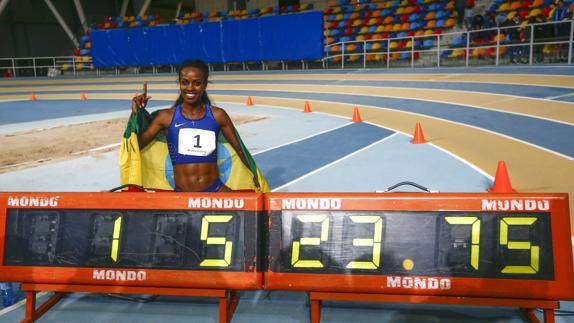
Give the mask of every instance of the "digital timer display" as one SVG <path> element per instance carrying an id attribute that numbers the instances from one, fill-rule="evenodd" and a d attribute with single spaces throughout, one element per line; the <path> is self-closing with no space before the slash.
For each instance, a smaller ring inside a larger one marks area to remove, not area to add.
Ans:
<path id="1" fill-rule="evenodd" d="M 536 279 L 548 280 L 554 277 L 550 228 L 550 217 L 548 213 L 501 213 L 479 212 L 425 212 L 297 211 L 273 211 L 271 215 L 271 239 L 281 241 L 282 249 L 273 249 L 271 270 L 275 272 L 383 275 L 407 275 L 449 277 L 469 277 Z"/>
<path id="2" fill-rule="evenodd" d="M 454 193 L 423 194 L 419 193 L 266 193 L 266 208 L 269 218 L 269 230 L 266 251 L 268 255 L 264 273 L 265 288 L 271 290 L 305 290 L 319 292 L 363 293 L 476 297 L 501 297 L 523 299 L 570 299 L 574 297 L 574 284 L 568 199 L 566 194 L 524 193 L 506 194 Z"/>
<path id="3" fill-rule="evenodd" d="M 262 251 L 260 247 L 264 222 L 263 195 L 253 193 L 211 194 L 189 193 L 0 193 L 0 281 L 14 281 L 28 283 L 103 285 L 121 285 L 141 287 L 165 287 L 215 289 L 260 289 L 262 284 Z"/>
<path id="4" fill-rule="evenodd" d="M 256 216 L 244 216 L 245 212 L 141 210 L 119 211 L 114 210 L 34 209 L 8 209 L 7 216 L 4 265 L 19 266 L 43 266 L 109 268 L 134 268 L 244 271 L 247 266 L 255 266 L 253 260 L 256 256 L 256 243 L 248 244 L 253 248 L 244 248 L 244 236 L 256 236 Z"/>

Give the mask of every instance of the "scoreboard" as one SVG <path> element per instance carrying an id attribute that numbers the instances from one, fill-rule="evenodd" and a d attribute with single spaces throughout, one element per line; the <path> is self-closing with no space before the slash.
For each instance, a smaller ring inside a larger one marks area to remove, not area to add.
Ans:
<path id="1" fill-rule="evenodd" d="M 567 195 L 538 193 L 489 194 L 467 193 L 318 193 L 170 193 L 0 193 L 0 281 L 14 281 L 26 283 L 242 290 L 247 289 L 292 290 L 328 292 L 430 295 L 556 300 L 574 299 L 574 271 Z"/>
<path id="2" fill-rule="evenodd" d="M 574 291 L 572 256 L 567 196 L 563 194 L 441 194 L 415 193 L 371 194 L 367 193 L 345 194 L 310 193 L 306 194 L 268 194 L 266 208 L 269 214 L 268 263 L 264 272 L 266 288 L 340 292 L 529 298 L 536 299 L 572 299 Z"/>
<path id="3" fill-rule="evenodd" d="M 0 269 L 0 280 L 42 283 L 118 285 L 241 289 L 257 289 L 261 287 L 259 248 L 263 199 L 262 195 L 237 193 L 225 195 L 208 196 L 196 194 L 156 193 L 58 193 L 51 194 L 32 193 L 0 193 L 0 233 L 3 238 L 0 242 L 2 265 Z"/>

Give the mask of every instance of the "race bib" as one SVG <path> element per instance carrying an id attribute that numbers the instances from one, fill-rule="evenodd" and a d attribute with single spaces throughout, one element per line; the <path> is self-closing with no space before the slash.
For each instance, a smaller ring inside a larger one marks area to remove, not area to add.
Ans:
<path id="1" fill-rule="evenodd" d="M 178 144 L 178 153 L 183 155 L 200 156 L 207 156 L 211 154 L 215 151 L 216 147 L 216 143 L 215 132 L 207 130 L 199 129 L 186 128 L 179 131 Z"/>

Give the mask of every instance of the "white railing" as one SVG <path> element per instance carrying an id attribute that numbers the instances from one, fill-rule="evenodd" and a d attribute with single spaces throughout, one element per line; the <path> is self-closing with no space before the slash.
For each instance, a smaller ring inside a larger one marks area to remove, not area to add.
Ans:
<path id="1" fill-rule="evenodd" d="M 486 58 L 486 60 L 474 62 L 478 65 L 500 65 L 503 58 L 513 61 L 515 55 L 519 55 L 517 62 L 531 64 L 544 62 L 544 47 L 548 45 L 553 46 L 551 55 L 556 56 L 556 60 L 565 63 L 572 64 L 574 29 L 574 20 L 557 22 L 548 22 L 516 26 L 484 29 L 450 33 L 377 39 L 342 42 L 331 44 L 325 47 L 327 55 L 324 59 L 327 69 L 334 64 L 342 69 L 350 65 L 354 68 L 360 67 L 367 68 L 370 63 L 375 67 L 391 67 L 392 63 L 402 61 L 402 66 L 409 66 L 413 68 L 419 66 L 442 66 L 446 63 L 460 63 L 461 59 L 465 61 L 459 66 L 472 66 L 470 59 Z M 392 43 L 396 43 L 405 40 L 410 42 L 412 46 L 402 49 L 390 48 Z M 493 41 L 481 43 L 472 43 L 471 40 L 486 34 Z M 417 41 L 423 41 L 432 39 L 432 46 L 422 47 L 415 47 Z M 460 56 L 454 59 L 445 54 L 456 50 L 462 51 Z M 493 55 L 478 55 L 474 52 L 481 50 L 487 50 L 492 49 Z M 384 44 L 379 50 L 367 49 L 367 44 Z M 522 35 L 522 39 L 513 38 L 507 41 L 506 34 Z M 362 46 L 360 50 L 348 51 L 352 44 Z M 409 52 L 408 62 L 397 57 Z M 453 44 L 452 40 L 458 37 L 462 42 L 458 44 Z M 528 55 L 519 53 L 528 48 Z M 554 35 L 555 28 L 559 30 L 560 34 Z M 376 55 L 383 55 L 383 59 L 377 58 Z M 426 57 L 422 56 L 427 53 L 432 53 Z M 420 62 L 417 66 L 415 61 Z M 335 51 L 337 47 L 341 49 Z"/>
<path id="2" fill-rule="evenodd" d="M 518 62 L 526 64 L 545 63 L 553 59 L 563 63 L 573 64 L 574 21 L 570 20 L 556 23 L 550 22 L 517 26 L 428 35 L 400 37 L 389 39 L 368 40 L 341 42 L 325 46 L 327 55 L 321 61 L 301 61 L 249 62 L 209 64 L 211 71 L 289 69 L 293 67 L 302 69 L 355 68 L 388 68 L 396 66 L 409 66 L 413 68 L 421 66 L 452 66 L 497 65 Z M 77 75 L 160 73 L 173 73 L 176 67 L 172 65 L 137 67 L 119 67 L 104 69 L 93 68 L 91 60 L 72 56 L 51 57 L 0 58 L 0 77 L 8 70 L 16 77 L 34 77 L 53 76 L 62 74 Z M 402 40 L 411 41 L 412 47 L 401 49 L 391 49 L 391 44 Z M 470 42 L 485 34 L 494 41 L 486 43 L 478 43 Z M 433 45 L 424 47 L 415 46 L 418 40 L 423 41 L 431 39 Z M 353 44 L 362 46 L 362 50 L 349 52 L 348 48 Z M 367 44 L 381 44 L 381 50 L 367 49 Z M 508 41 L 506 34 L 521 35 L 520 39 L 513 37 Z M 408 60 L 399 58 L 403 53 L 407 53 Z M 458 37 L 461 42 L 454 45 L 453 40 Z M 341 51 L 333 51 L 334 46 L 339 46 Z M 555 29 L 559 29 L 561 33 L 554 36 Z M 488 55 L 480 55 L 481 50 L 486 51 Z M 545 53 L 545 47 L 550 48 L 551 52 Z M 453 51 L 460 55 L 452 55 Z M 544 58 L 548 54 L 552 56 Z"/>

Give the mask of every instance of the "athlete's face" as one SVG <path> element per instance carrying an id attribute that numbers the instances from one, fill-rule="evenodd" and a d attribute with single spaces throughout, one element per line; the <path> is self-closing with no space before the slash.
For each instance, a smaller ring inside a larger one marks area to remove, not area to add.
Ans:
<path id="1" fill-rule="evenodd" d="M 184 102 L 192 105 L 196 105 L 201 102 L 201 99 L 206 89 L 206 86 L 203 74 L 201 70 L 197 68 L 193 67 L 186 67 L 181 70 L 180 75 L 179 82 L 181 94 L 183 98 Z"/>

